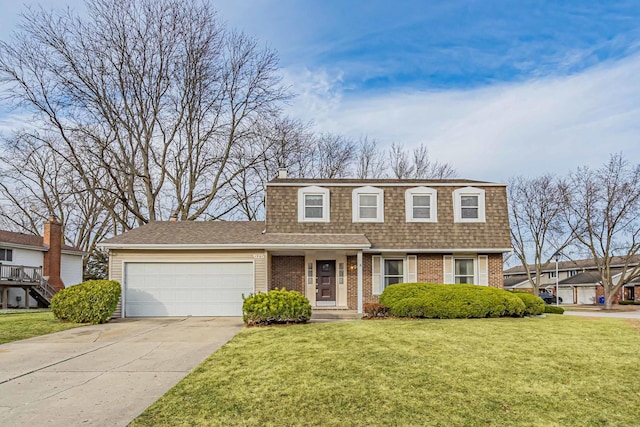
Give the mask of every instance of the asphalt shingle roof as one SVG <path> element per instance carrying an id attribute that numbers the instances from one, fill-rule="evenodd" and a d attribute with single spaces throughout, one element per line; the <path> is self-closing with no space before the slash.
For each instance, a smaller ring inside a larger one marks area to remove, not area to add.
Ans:
<path id="1" fill-rule="evenodd" d="M 0 244 L 27 246 L 42 250 L 43 251 L 47 251 L 48 247 L 44 245 L 44 241 L 42 236 L 28 234 L 3 230 L 0 230 Z M 62 250 L 77 252 L 83 252 L 80 248 L 62 244 Z"/>
<path id="2" fill-rule="evenodd" d="M 170 222 L 155 222 L 147 224 L 107 240 L 103 244 L 112 245 L 212 245 L 254 244 L 259 247 L 261 245 L 297 245 L 301 244 L 312 245 L 358 245 L 367 248 L 370 244 L 367 238 L 362 234 L 313 234 L 291 233 L 273 233 L 263 234 L 265 223 L 260 221 L 180 221 Z"/>

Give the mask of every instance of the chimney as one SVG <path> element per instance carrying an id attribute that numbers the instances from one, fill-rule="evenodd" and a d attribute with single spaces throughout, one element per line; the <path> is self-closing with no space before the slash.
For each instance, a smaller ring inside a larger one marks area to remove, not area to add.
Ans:
<path id="1" fill-rule="evenodd" d="M 285 168 L 279 168 L 278 171 L 278 179 L 286 179 L 287 177 L 287 169 Z"/>
<path id="2" fill-rule="evenodd" d="M 63 233 L 62 226 L 55 215 L 51 215 L 48 221 L 44 223 L 44 230 L 43 243 L 49 249 L 44 254 L 43 276 L 48 277 L 49 284 L 57 290 L 62 290 L 65 286 L 60 276 L 61 264 L 61 252 L 63 240 Z"/>

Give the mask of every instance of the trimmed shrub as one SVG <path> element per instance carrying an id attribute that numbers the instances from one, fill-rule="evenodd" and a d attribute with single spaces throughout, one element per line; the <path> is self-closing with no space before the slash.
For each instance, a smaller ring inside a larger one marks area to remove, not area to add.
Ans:
<path id="1" fill-rule="evenodd" d="M 310 319 L 312 310 L 308 299 L 298 292 L 294 291 L 288 291 L 283 288 L 272 290 L 266 293 L 251 294 L 246 297 L 243 294 L 243 321 L 249 326 L 254 326 L 274 324 L 301 323 L 305 323 Z"/>
<path id="2" fill-rule="evenodd" d="M 370 319 L 381 318 L 385 318 L 389 316 L 389 308 L 382 304 L 376 303 L 366 303 L 363 305 L 364 317 Z"/>
<path id="3" fill-rule="evenodd" d="M 546 305 L 545 303 L 544 309 L 544 313 L 559 314 L 563 314 L 565 310 L 561 307 L 553 305 Z"/>
<path id="4" fill-rule="evenodd" d="M 55 317 L 61 320 L 79 323 L 85 323 L 98 324 L 105 323 L 111 317 L 117 306 L 121 293 L 121 287 L 119 283 L 115 281 L 105 280 L 90 280 L 80 284 L 68 287 L 55 294 L 51 301 L 51 309 Z"/>
<path id="5" fill-rule="evenodd" d="M 441 318 L 445 319 L 458 318 L 477 318 L 511 316 L 520 318 L 525 312 L 525 305 L 521 299 L 510 292 L 495 288 L 485 286 L 467 285 L 451 285 L 420 283 L 413 283 L 409 284 L 397 284 L 386 287 L 380 297 L 380 303 L 390 308 L 390 312 L 393 316 L 400 317 Z"/>
<path id="6" fill-rule="evenodd" d="M 523 292 L 514 292 L 513 294 L 517 296 L 522 300 L 525 305 L 525 310 L 524 315 L 530 316 L 543 314 L 545 305 L 544 300 L 537 296 L 529 293 Z"/>
<path id="7" fill-rule="evenodd" d="M 623 300 L 618 302 L 619 305 L 640 305 L 640 301 L 627 300 Z"/>

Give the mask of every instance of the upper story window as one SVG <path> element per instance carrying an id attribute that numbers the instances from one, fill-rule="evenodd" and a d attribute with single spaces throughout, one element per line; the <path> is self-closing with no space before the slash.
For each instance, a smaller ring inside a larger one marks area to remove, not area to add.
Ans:
<path id="1" fill-rule="evenodd" d="M 578 274 L 578 271 L 576 270 L 569 270 L 567 274 L 567 277 L 572 277 Z"/>
<path id="2" fill-rule="evenodd" d="M 352 197 L 353 222 L 384 222 L 384 194 L 383 190 L 373 187 L 362 187 L 353 190 Z"/>
<path id="3" fill-rule="evenodd" d="M 12 249 L 6 249 L 0 248 L 0 261 L 8 261 L 12 262 L 13 260 L 13 253 Z"/>
<path id="4" fill-rule="evenodd" d="M 325 188 L 314 186 L 298 189 L 298 222 L 329 222 L 330 204 L 329 190 Z"/>
<path id="5" fill-rule="evenodd" d="M 556 272 L 554 271 L 552 271 L 548 273 L 549 278 L 555 278 L 556 276 Z"/>
<path id="6" fill-rule="evenodd" d="M 406 190 L 405 195 L 406 222 L 437 222 L 437 191 L 433 189 L 425 187 L 419 187 Z"/>
<path id="7" fill-rule="evenodd" d="M 454 199 L 454 222 L 485 222 L 485 192 L 484 190 L 472 187 L 467 187 L 455 190 L 453 195 Z"/>

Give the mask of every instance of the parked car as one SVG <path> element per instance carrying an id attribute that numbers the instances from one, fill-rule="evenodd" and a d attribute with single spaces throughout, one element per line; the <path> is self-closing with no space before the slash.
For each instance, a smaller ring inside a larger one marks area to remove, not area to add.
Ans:
<path id="1" fill-rule="evenodd" d="M 541 292 L 538 296 L 547 304 L 556 304 L 556 296 L 554 295 L 550 292 Z M 562 303 L 562 299 L 560 296 L 559 301 L 559 303 Z"/>

